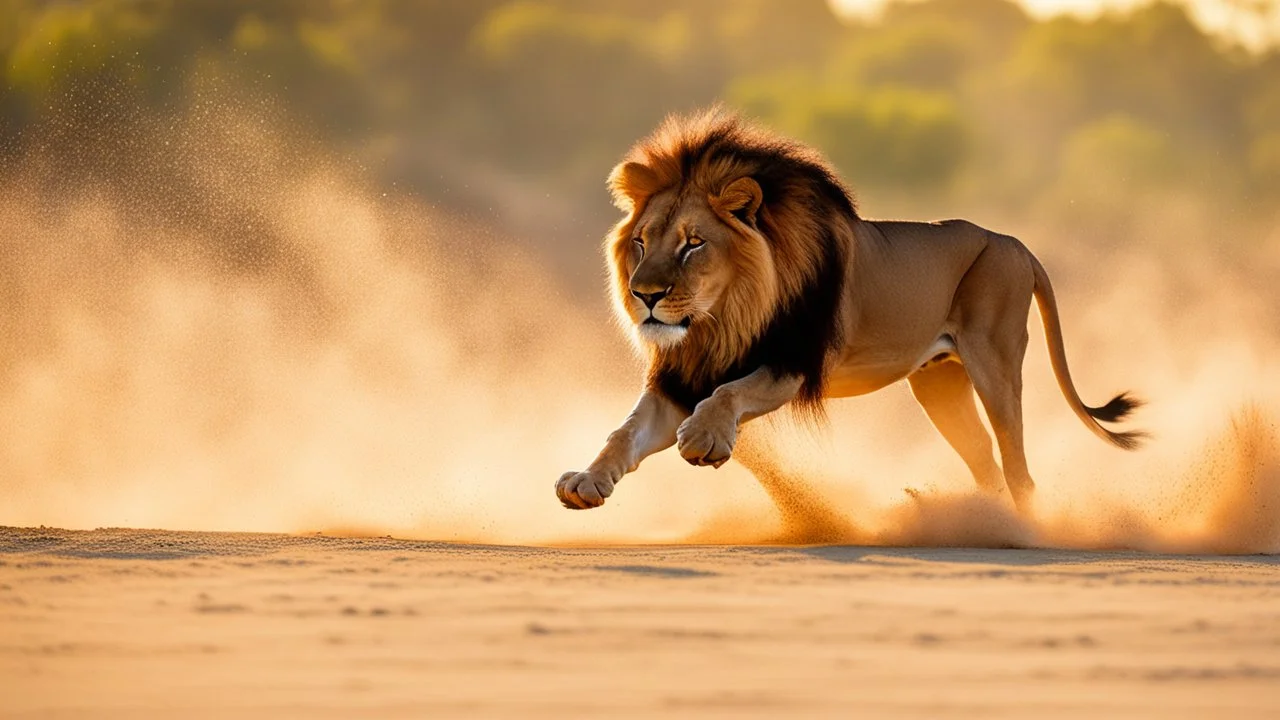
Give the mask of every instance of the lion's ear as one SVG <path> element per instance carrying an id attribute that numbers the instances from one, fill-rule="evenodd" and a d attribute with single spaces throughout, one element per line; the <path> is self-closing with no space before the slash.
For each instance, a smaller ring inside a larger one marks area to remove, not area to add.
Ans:
<path id="1" fill-rule="evenodd" d="M 732 182 L 717 196 L 712 196 L 710 200 L 713 208 L 722 213 L 731 215 L 751 227 L 756 227 L 756 216 L 763 199 L 762 190 L 759 184 L 750 177 L 742 177 Z"/>
<path id="2" fill-rule="evenodd" d="M 658 176 L 650 167 L 638 162 L 630 161 L 618 164 L 609 175 L 608 184 L 615 205 L 621 209 L 629 212 L 635 208 L 639 200 L 649 197 L 660 190 Z"/>

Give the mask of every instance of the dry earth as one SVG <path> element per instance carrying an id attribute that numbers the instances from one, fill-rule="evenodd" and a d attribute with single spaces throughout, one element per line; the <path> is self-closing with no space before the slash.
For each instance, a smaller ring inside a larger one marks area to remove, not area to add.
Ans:
<path id="1" fill-rule="evenodd" d="M 1076 551 L 734 546 L 566 548 L 463 545 L 375 538 L 172 532 L 110 529 L 87 531 L 0 528 L 0 709 L 5 717 L 350 717 L 795 716 L 996 717 L 1275 717 L 1280 711 L 1280 557 L 1167 556 Z"/>

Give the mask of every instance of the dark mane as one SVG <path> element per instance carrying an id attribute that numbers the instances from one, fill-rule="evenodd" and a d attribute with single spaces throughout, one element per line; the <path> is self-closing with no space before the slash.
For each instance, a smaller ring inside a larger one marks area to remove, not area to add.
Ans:
<path id="1" fill-rule="evenodd" d="M 826 384 L 825 363 L 828 352 L 839 348 L 843 340 L 838 311 L 844 284 L 844 254 L 833 243 L 822 263 L 820 272 L 807 290 L 778 310 L 762 334 L 733 365 L 718 372 L 687 378 L 681 367 L 654 363 L 650 369 L 650 384 L 690 412 L 720 385 L 744 377 L 760 367 L 767 367 L 777 375 L 796 374 L 803 378 L 802 386 L 793 403 L 798 410 L 820 418 L 823 414 L 822 400 Z"/>

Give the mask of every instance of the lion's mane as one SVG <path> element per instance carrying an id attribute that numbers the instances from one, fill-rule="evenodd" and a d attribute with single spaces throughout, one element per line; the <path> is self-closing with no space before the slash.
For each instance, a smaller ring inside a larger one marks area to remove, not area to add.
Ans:
<path id="1" fill-rule="evenodd" d="M 634 227 L 650 197 L 673 187 L 682 199 L 692 192 L 715 197 L 736 179 L 749 175 L 761 186 L 763 199 L 755 225 L 766 241 L 770 257 L 740 250 L 731 253 L 738 280 L 727 289 L 715 320 L 693 323 L 685 340 L 673 348 L 649 348 L 649 383 L 689 410 L 720 385 L 744 376 L 764 365 L 778 374 L 795 374 L 804 379 L 795 404 L 820 415 L 827 354 L 841 345 L 840 303 L 857 215 L 854 199 L 827 161 L 814 151 L 749 123 L 719 107 L 696 115 L 668 117 L 653 134 L 635 143 L 608 180 L 616 203 L 629 213 L 605 240 L 616 303 L 625 319 L 629 289 L 627 257 Z M 634 172 L 639 165 L 649 172 Z"/>

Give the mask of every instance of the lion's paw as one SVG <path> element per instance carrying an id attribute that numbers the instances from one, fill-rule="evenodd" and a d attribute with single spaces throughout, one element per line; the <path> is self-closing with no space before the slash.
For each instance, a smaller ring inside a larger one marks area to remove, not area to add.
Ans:
<path id="1" fill-rule="evenodd" d="M 678 451 L 685 460 L 694 465 L 708 465 L 718 468 L 729 460 L 736 440 L 737 429 L 733 422 L 716 422 L 696 413 L 683 422 L 677 430 L 677 441 Z"/>
<path id="2" fill-rule="evenodd" d="M 588 471 L 571 471 L 562 475 L 556 485 L 556 494 L 565 507 L 571 509 L 590 509 L 602 505 L 612 493 L 615 485 L 614 481 L 604 474 Z"/>

